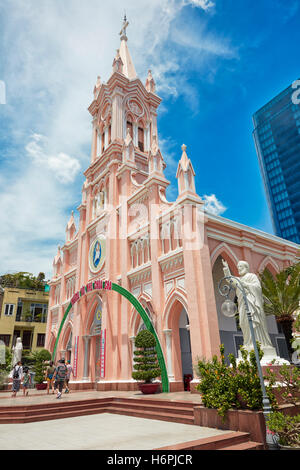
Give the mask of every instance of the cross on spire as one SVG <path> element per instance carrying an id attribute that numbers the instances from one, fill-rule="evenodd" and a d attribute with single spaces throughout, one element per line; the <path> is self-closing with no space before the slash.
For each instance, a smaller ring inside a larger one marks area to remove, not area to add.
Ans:
<path id="1" fill-rule="evenodd" d="M 127 20 L 126 16 L 126 12 L 124 16 L 123 24 L 122 28 L 119 34 L 120 34 L 121 38 L 121 40 L 123 39 L 127 40 L 126 32 L 127 26 L 128 28 L 129 22 Z"/>

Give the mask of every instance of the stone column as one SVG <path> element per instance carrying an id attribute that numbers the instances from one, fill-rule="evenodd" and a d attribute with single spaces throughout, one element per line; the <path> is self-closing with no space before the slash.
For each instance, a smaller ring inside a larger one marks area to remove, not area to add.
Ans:
<path id="1" fill-rule="evenodd" d="M 138 125 L 135 123 L 133 123 L 133 143 L 136 148 L 138 145 Z"/>
<path id="2" fill-rule="evenodd" d="M 104 151 L 107 147 L 108 145 L 108 127 L 106 126 L 104 130 Z"/>
<path id="3" fill-rule="evenodd" d="M 60 357 L 61 359 L 65 359 L 65 356 L 67 351 L 65 350 L 60 350 Z"/>
<path id="4" fill-rule="evenodd" d="M 89 381 L 89 367 L 90 345 L 90 341 L 91 337 L 87 335 L 86 334 L 83 338 L 85 343 L 84 346 L 84 364 L 83 377 L 83 381 Z"/>
<path id="5" fill-rule="evenodd" d="M 146 153 L 147 152 L 150 150 L 150 123 L 148 123 L 146 129 L 145 127 L 144 136 L 145 142 L 144 140 L 145 147 L 144 149 Z"/>
<path id="6" fill-rule="evenodd" d="M 97 157 L 100 157 L 101 156 L 102 142 L 102 137 L 100 131 L 97 131 Z"/>
<path id="7" fill-rule="evenodd" d="M 112 134 L 111 139 L 112 137 L 112 142 L 116 140 L 121 141 L 126 137 L 126 122 L 124 122 L 122 102 L 123 102 L 123 96 L 124 96 L 122 88 L 116 87 L 112 95 Z M 125 130 L 125 137 L 124 134 L 124 128 Z"/>
<path id="8" fill-rule="evenodd" d="M 129 338 L 131 342 L 132 352 L 132 366 L 133 364 L 134 352 L 136 348 L 135 347 L 135 336 L 133 336 L 129 337 Z"/>
<path id="9" fill-rule="evenodd" d="M 97 154 L 97 130 L 96 117 L 94 116 L 92 123 L 92 137 L 91 156 L 91 163 L 93 163 L 96 158 Z"/>
<path id="10" fill-rule="evenodd" d="M 168 376 L 170 380 L 174 380 L 174 377 L 172 365 L 172 330 L 170 329 L 166 329 L 162 331 L 165 335 L 166 341 L 166 356 L 167 362 Z"/>

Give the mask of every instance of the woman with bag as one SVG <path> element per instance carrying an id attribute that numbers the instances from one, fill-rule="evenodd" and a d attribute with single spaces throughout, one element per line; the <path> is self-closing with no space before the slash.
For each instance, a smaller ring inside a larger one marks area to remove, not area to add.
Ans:
<path id="1" fill-rule="evenodd" d="M 12 380 L 13 381 L 12 388 L 12 397 L 16 397 L 17 392 L 20 390 L 20 386 L 23 375 L 23 372 L 22 363 L 20 360 L 14 367 L 9 376 Z"/>

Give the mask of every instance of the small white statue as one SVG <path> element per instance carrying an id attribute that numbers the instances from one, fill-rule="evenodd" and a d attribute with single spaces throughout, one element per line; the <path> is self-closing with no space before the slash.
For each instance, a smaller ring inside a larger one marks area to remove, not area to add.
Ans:
<path id="1" fill-rule="evenodd" d="M 268 332 L 267 325 L 266 316 L 264 312 L 264 303 L 261 284 L 259 279 L 256 274 L 249 272 L 249 264 L 245 261 L 239 261 L 238 265 L 239 279 L 244 289 L 252 319 L 255 334 L 255 338 L 260 344 L 261 349 L 264 353 L 263 362 L 267 361 L 268 362 L 273 359 L 278 359 L 275 348 L 273 346 Z M 239 281 L 233 279 L 231 280 L 232 284 L 236 289 L 236 295 L 238 300 L 239 322 L 243 335 L 244 342 L 243 347 L 248 351 L 253 350 L 253 345 L 247 313 L 246 306 L 242 291 L 239 287 Z M 222 260 L 223 264 L 224 276 L 232 276 L 228 265 L 226 261 Z M 287 362 L 281 359 L 280 359 L 280 362 Z"/>
<path id="2" fill-rule="evenodd" d="M 12 362 L 13 368 L 22 358 L 22 353 L 23 347 L 22 342 L 20 337 L 18 337 L 16 343 L 16 347 L 15 345 L 12 349 L 13 353 L 13 357 Z"/>

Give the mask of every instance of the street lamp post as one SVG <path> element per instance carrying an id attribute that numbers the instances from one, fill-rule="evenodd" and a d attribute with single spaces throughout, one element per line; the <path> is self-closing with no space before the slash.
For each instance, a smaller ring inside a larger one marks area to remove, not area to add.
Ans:
<path id="1" fill-rule="evenodd" d="M 230 300 L 229 295 L 232 290 L 240 289 L 242 293 L 247 315 L 256 360 L 258 372 L 262 392 L 263 400 L 262 399 L 263 406 L 263 410 L 266 426 L 266 442 L 269 449 L 274 449 L 278 447 L 274 442 L 272 436 L 268 431 L 268 422 L 271 411 L 271 407 L 269 399 L 267 395 L 262 371 L 259 354 L 255 337 L 252 316 L 244 287 L 240 279 L 234 276 L 227 276 L 222 278 L 218 287 L 221 295 L 227 298 L 222 305 L 221 309 L 223 314 L 228 317 L 234 317 L 237 312 L 237 308 L 234 302 Z M 233 280 L 237 282 L 233 285 Z"/>

